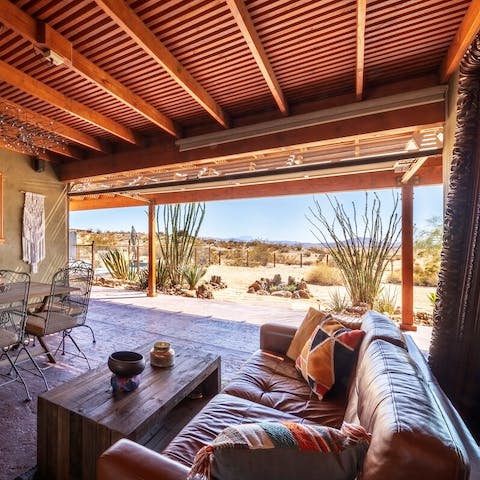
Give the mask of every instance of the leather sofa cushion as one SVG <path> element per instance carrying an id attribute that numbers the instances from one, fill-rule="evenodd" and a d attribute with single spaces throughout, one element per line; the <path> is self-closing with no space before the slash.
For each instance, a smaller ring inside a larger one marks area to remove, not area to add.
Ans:
<path id="1" fill-rule="evenodd" d="M 222 393 L 213 398 L 205 407 L 175 438 L 162 453 L 169 458 L 189 467 L 193 464 L 194 457 L 200 448 L 213 442 L 220 432 L 229 426 L 246 423 L 265 422 L 275 422 L 288 421 L 300 423 L 312 423 L 291 415 L 245 399 Z"/>
<path id="2" fill-rule="evenodd" d="M 405 338 L 403 334 L 398 327 L 394 324 L 392 320 L 376 311 L 369 310 L 362 318 L 361 328 L 366 334 L 363 344 L 366 347 L 372 340 L 381 339 L 405 349 L 407 349 Z"/>
<path id="3" fill-rule="evenodd" d="M 285 357 L 271 355 L 258 350 L 241 369 L 225 388 L 223 392 L 238 397 L 302 418 L 324 425 L 339 428 L 343 420 L 345 410 L 346 400 L 344 395 L 332 396 L 327 396 L 321 402 L 312 392 L 309 386 L 296 369 L 294 362 Z"/>
<path id="4" fill-rule="evenodd" d="M 411 480 L 431 478 L 438 480 L 464 479 L 468 470 L 463 455 L 451 432 L 450 421 L 444 415 L 428 385 L 406 350 L 383 340 L 374 340 L 367 347 L 358 367 L 345 418 L 347 422 L 358 422 L 372 434 L 372 440 L 364 462 L 362 480 L 398 480 L 407 478 Z"/>

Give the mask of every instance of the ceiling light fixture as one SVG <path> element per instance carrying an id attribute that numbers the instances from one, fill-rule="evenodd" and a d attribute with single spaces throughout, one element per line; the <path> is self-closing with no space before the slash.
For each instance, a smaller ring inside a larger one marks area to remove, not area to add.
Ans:
<path id="1" fill-rule="evenodd" d="M 53 122 L 46 124 L 33 120 L 29 114 L 20 108 L 17 108 L 8 103 L 0 101 L 0 139 L 6 147 L 36 156 L 44 153 L 53 146 L 59 147 L 64 145 L 64 139 L 52 131 Z"/>
<path id="2" fill-rule="evenodd" d="M 50 49 L 46 49 L 48 50 L 43 50 L 42 52 L 44 56 L 49 62 L 50 63 L 55 66 L 63 65 L 64 63 L 64 59 L 63 57 L 52 50 Z"/>

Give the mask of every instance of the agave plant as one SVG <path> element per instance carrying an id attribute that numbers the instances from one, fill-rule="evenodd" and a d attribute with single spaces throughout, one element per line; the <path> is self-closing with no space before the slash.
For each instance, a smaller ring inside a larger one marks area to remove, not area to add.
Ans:
<path id="1" fill-rule="evenodd" d="M 137 276 L 134 267 L 129 260 L 128 256 L 123 252 L 116 249 L 111 249 L 113 250 L 109 250 L 104 254 L 100 254 L 101 258 L 110 274 L 113 278 L 122 280 L 135 281 Z"/>
<path id="2" fill-rule="evenodd" d="M 187 283 L 189 287 L 189 289 L 193 290 L 204 275 L 206 274 L 207 270 L 203 265 L 195 264 L 191 264 L 183 269 L 183 277 Z"/>

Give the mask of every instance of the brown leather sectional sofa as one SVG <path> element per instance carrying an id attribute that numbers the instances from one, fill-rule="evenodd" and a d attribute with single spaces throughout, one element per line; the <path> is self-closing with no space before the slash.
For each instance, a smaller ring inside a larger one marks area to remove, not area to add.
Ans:
<path id="1" fill-rule="evenodd" d="M 404 336 L 389 319 L 375 312 L 369 312 L 362 318 L 361 327 L 366 333 L 360 348 L 357 364 L 349 391 L 320 401 L 313 398 L 309 387 L 297 372 L 293 362 L 284 356 L 295 331 L 292 327 L 272 324 L 262 325 L 260 350 L 254 354 L 232 381 L 185 427 L 161 455 L 127 440 L 121 440 L 104 453 L 97 463 L 97 480 L 155 479 L 170 480 L 185 480 L 197 450 L 209 443 L 227 426 L 246 422 L 275 421 L 315 422 L 324 425 L 339 427 L 344 420 L 351 423 L 359 423 L 372 433 L 371 443 L 364 461 L 361 480 L 431 479 L 440 480 L 471 479 L 480 478 L 478 447 L 431 375 L 422 355 L 408 336 Z"/>

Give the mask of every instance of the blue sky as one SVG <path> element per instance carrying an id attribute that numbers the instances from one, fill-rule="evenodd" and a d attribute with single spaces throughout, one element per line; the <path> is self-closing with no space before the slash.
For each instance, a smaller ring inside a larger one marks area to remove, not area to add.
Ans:
<path id="1" fill-rule="evenodd" d="M 324 194 L 312 195 L 303 195 L 255 199 L 207 202 L 205 218 L 199 236 L 225 239 L 247 237 L 252 239 L 294 241 L 301 243 L 318 242 L 310 230 L 311 226 L 305 216 L 308 212 L 309 207 L 314 205 L 313 198 L 315 197 L 325 209 L 325 213 L 329 212 L 328 201 Z M 147 232 L 147 210 L 143 207 L 97 210 L 70 213 L 70 229 L 88 229 L 106 231 L 130 231 L 132 224 L 138 232 Z M 432 187 L 418 187 L 414 189 L 414 224 L 419 229 L 425 228 L 430 217 L 443 215 L 443 190 L 441 186 Z M 364 199 L 364 192 L 333 193 L 347 208 L 353 201 L 363 205 Z M 382 202 L 382 212 L 392 208 L 392 190 L 381 190 L 377 192 Z"/>

